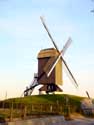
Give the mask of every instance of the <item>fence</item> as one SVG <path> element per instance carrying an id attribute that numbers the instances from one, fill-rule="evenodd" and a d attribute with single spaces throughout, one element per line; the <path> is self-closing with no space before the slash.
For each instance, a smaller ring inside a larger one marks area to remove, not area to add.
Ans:
<path id="1" fill-rule="evenodd" d="M 61 115 L 68 116 L 73 109 L 70 105 L 58 104 L 28 104 L 20 103 L 10 102 L 12 103 L 6 102 L 7 103 L 1 102 L 0 105 L 0 114 L 1 114 L 7 119 L 11 121 L 15 118 L 23 118 L 23 119 L 27 118 L 31 116 L 33 117 L 34 115 L 34 118 L 37 114 L 38 116 L 42 115 L 53 115 L 51 114 L 56 115 Z"/>

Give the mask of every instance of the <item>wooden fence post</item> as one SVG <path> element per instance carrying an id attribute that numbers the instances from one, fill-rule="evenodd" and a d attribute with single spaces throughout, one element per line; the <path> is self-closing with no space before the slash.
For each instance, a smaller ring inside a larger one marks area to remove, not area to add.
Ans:
<path id="1" fill-rule="evenodd" d="M 27 110 L 27 106 L 25 105 L 23 109 L 23 118 L 25 119 L 26 118 Z"/>
<path id="2" fill-rule="evenodd" d="M 53 109 L 52 105 L 50 105 L 50 111 L 52 114 L 52 109 Z"/>
<path id="3" fill-rule="evenodd" d="M 10 121 L 14 120 L 13 119 L 13 101 L 11 102 L 10 113 Z"/>

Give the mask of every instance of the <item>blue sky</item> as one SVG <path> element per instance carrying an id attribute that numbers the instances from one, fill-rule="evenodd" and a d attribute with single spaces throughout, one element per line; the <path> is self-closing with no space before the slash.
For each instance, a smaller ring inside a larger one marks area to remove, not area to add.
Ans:
<path id="1" fill-rule="evenodd" d="M 40 18 L 41 15 L 44 16 L 47 25 L 60 50 L 62 49 L 65 43 L 70 35 L 73 41 L 71 45 L 68 49 L 64 56 L 64 58 L 68 64 L 69 67 L 73 73 L 78 82 L 79 86 L 79 90 L 76 90 L 67 77 L 65 73 L 63 77 L 64 81 L 64 85 L 62 87 L 64 92 L 67 93 L 81 95 L 86 96 L 85 91 L 88 90 L 91 96 L 94 97 L 94 76 L 93 78 L 94 70 L 94 14 L 90 12 L 94 7 L 94 3 L 90 0 L 53 0 L 46 0 L 48 1 L 40 0 L 5 0 L 1 0 L 0 3 L 0 99 L 4 98 L 7 90 L 8 97 L 13 97 L 20 96 L 26 86 L 30 84 L 33 78 L 34 72 L 37 72 L 37 55 L 40 50 L 49 47 L 54 47 L 50 40 L 44 28 L 41 23 Z"/>

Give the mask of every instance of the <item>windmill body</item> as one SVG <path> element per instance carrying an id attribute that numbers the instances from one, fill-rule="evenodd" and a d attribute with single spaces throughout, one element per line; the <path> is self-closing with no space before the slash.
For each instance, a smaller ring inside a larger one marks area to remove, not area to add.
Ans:
<path id="1" fill-rule="evenodd" d="M 51 86 L 53 86 L 53 88 L 57 91 L 61 91 L 61 90 L 58 86 L 58 85 L 62 85 L 63 81 L 62 80 L 62 60 L 60 59 L 56 65 L 51 73 L 51 74 L 48 78 L 47 75 L 48 71 L 49 71 L 57 57 L 58 57 L 58 53 L 56 49 L 52 48 L 48 48 L 48 49 L 41 50 L 38 55 L 38 76 L 39 78 L 38 83 L 44 85 L 40 90 L 41 91 L 46 91 L 46 92 L 50 90 L 47 90 L 48 86 L 51 90 Z M 42 76 L 40 75 L 43 74 Z"/>

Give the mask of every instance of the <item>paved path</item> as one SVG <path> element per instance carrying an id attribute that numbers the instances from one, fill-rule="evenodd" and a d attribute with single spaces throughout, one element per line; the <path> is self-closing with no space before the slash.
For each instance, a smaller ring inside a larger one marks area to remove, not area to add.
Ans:
<path id="1" fill-rule="evenodd" d="M 94 119 L 86 118 L 79 118 L 72 120 L 68 121 L 64 121 L 62 124 L 62 125 L 90 125 L 94 125 Z M 61 124 L 62 123 L 54 123 L 52 124 L 50 125 L 61 125 Z"/>
<path id="2" fill-rule="evenodd" d="M 94 119 L 85 118 L 81 118 L 79 119 L 72 120 L 70 121 L 66 121 L 64 124 L 67 125 L 94 125 Z M 62 124 L 62 125 L 63 125 L 63 124 Z"/>

